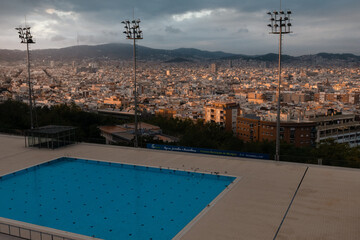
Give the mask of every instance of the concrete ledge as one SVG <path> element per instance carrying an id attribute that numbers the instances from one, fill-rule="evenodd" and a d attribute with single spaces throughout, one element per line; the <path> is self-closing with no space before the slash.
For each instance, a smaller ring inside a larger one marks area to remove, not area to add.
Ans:
<path id="1" fill-rule="evenodd" d="M 30 240 L 100 240 L 102 239 L 82 235 L 45 227 L 18 221 L 4 218 L 0 217 L 0 233 L 6 234 L 12 236 Z"/>

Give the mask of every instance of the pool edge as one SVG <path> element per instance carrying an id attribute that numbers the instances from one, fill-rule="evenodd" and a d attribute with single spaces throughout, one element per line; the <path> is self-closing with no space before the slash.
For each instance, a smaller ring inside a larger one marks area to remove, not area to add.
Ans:
<path id="1" fill-rule="evenodd" d="M 232 183 L 231 183 L 218 195 L 195 217 L 179 232 L 171 239 L 174 240 L 180 240 L 196 223 L 201 220 L 202 217 L 215 206 L 218 201 L 219 201 L 229 192 L 238 184 L 242 177 L 236 177 Z"/>

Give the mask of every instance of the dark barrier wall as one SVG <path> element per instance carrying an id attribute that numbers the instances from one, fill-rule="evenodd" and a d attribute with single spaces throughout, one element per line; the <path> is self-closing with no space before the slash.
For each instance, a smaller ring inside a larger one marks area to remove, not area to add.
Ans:
<path id="1" fill-rule="evenodd" d="M 183 152 L 198 153 L 216 155 L 226 156 L 237 157 L 249 158 L 260 159 L 270 159 L 268 154 L 252 153 L 241 152 L 212 149 L 197 148 L 189 147 L 175 146 L 165 145 L 155 144 L 151 144 L 147 143 L 147 148 L 152 149 L 162 150 L 173 151 Z"/>

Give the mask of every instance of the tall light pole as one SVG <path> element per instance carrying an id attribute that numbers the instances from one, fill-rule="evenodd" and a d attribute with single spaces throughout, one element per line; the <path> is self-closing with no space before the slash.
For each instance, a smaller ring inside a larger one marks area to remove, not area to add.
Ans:
<path id="1" fill-rule="evenodd" d="M 136 73 L 136 40 L 139 39 L 143 39 L 143 35 L 139 25 L 140 21 L 139 19 L 135 20 L 130 21 L 126 20 L 127 21 L 122 21 L 123 24 L 125 24 L 125 31 L 122 33 L 125 33 L 127 39 L 132 39 L 133 41 L 133 56 L 134 64 L 133 62 L 134 76 L 134 92 L 135 112 L 135 136 L 134 147 L 138 147 L 138 123 L 137 114 L 138 110 L 137 98 L 137 94 Z"/>
<path id="2" fill-rule="evenodd" d="M 20 27 L 14 29 L 18 30 L 19 38 L 21 39 L 21 43 L 26 44 L 27 48 L 27 60 L 28 78 L 29 98 L 30 111 L 30 115 L 31 129 L 35 128 L 34 127 L 33 122 L 33 111 L 32 94 L 32 90 L 30 72 L 30 61 L 29 48 L 29 44 L 35 44 L 35 42 L 32 38 L 32 36 L 30 32 L 30 27 L 26 27 L 26 25 L 24 28 Z"/>
<path id="3" fill-rule="evenodd" d="M 267 25 L 271 28 L 270 34 L 279 34 L 279 48 L 278 71 L 278 80 L 277 103 L 277 122 L 276 145 L 276 151 L 275 160 L 278 161 L 280 160 L 280 155 L 279 157 L 280 151 L 280 99 L 281 77 L 281 65 L 282 43 L 282 35 L 291 33 L 290 29 L 292 25 L 290 22 L 290 15 L 293 13 L 290 11 L 285 12 L 281 10 L 282 11 L 267 12 L 270 17 L 270 24 Z"/>

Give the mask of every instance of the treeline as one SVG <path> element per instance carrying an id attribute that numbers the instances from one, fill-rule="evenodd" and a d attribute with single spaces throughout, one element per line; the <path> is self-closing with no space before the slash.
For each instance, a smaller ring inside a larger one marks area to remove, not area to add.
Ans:
<path id="1" fill-rule="evenodd" d="M 100 132 L 97 126 L 105 125 L 123 124 L 120 120 L 114 118 L 83 111 L 75 104 L 62 104 L 49 107 L 36 107 L 33 111 L 34 127 L 50 125 L 56 125 L 73 126 L 77 127 L 76 135 L 77 141 L 104 143 L 104 139 L 100 136 Z M 29 106 L 24 103 L 9 100 L 0 104 L 0 131 L 2 132 L 20 134 L 30 128 L 30 113 Z"/>
<path id="2" fill-rule="evenodd" d="M 237 138 L 232 133 L 226 132 L 220 125 L 213 123 L 207 123 L 202 120 L 193 121 L 189 119 L 184 120 L 176 118 L 166 118 L 161 116 L 143 115 L 144 116 L 141 120 L 161 127 L 163 133 L 180 138 L 178 142 L 172 144 L 182 146 L 217 149 L 269 154 L 270 158 L 274 160 L 275 150 L 275 142 L 254 142 L 246 143 Z M 124 122 L 115 118 L 82 111 L 79 107 L 74 104 L 67 105 L 62 104 L 50 107 L 37 107 L 34 111 L 35 126 L 58 125 L 74 126 L 77 127 L 77 141 L 101 143 L 105 143 L 105 139 L 100 136 L 100 132 L 97 126 L 106 125 L 110 125 L 123 124 Z M 350 148 L 348 144 L 343 144 L 335 143 L 333 138 L 321 143 L 317 148 L 307 147 L 300 148 L 290 144 L 282 143 L 280 149 L 280 160 L 292 162 L 311 163 L 317 164 L 320 158 L 323 165 L 351 167 L 360 168 L 360 147 Z M 0 132 L 22 134 L 25 130 L 30 128 L 29 109 L 28 105 L 24 103 L 13 101 L 7 101 L 0 104 Z M 145 147 L 147 143 L 162 143 L 158 141 L 154 141 L 151 137 L 143 137 L 139 139 L 139 146 Z M 132 144 L 124 144 L 128 146 L 132 146 Z"/>
<path id="3" fill-rule="evenodd" d="M 237 138 L 225 130 L 217 124 L 213 123 L 206 123 L 202 120 L 193 121 L 189 119 L 183 120 L 176 118 L 168 118 L 160 116 L 154 116 L 145 120 L 150 123 L 161 127 L 164 133 L 178 137 L 181 140 L 175 145 L 217 149 L 269 154 L 270 158 L 274 160 L 275 150 L 275 142 L 252 142 L 246 143 Z M 324 165 L 360 168 L 360 147 L 355 147 L 351 148 L 348 144 L 344 144 L 336 143 L 332 138 L 321 143 L 317 148 L 313 147 L 297 147 L 283 142 L 280 146 L 280 160 L 283 161 L 318 164 L 319 160 Z"/>

